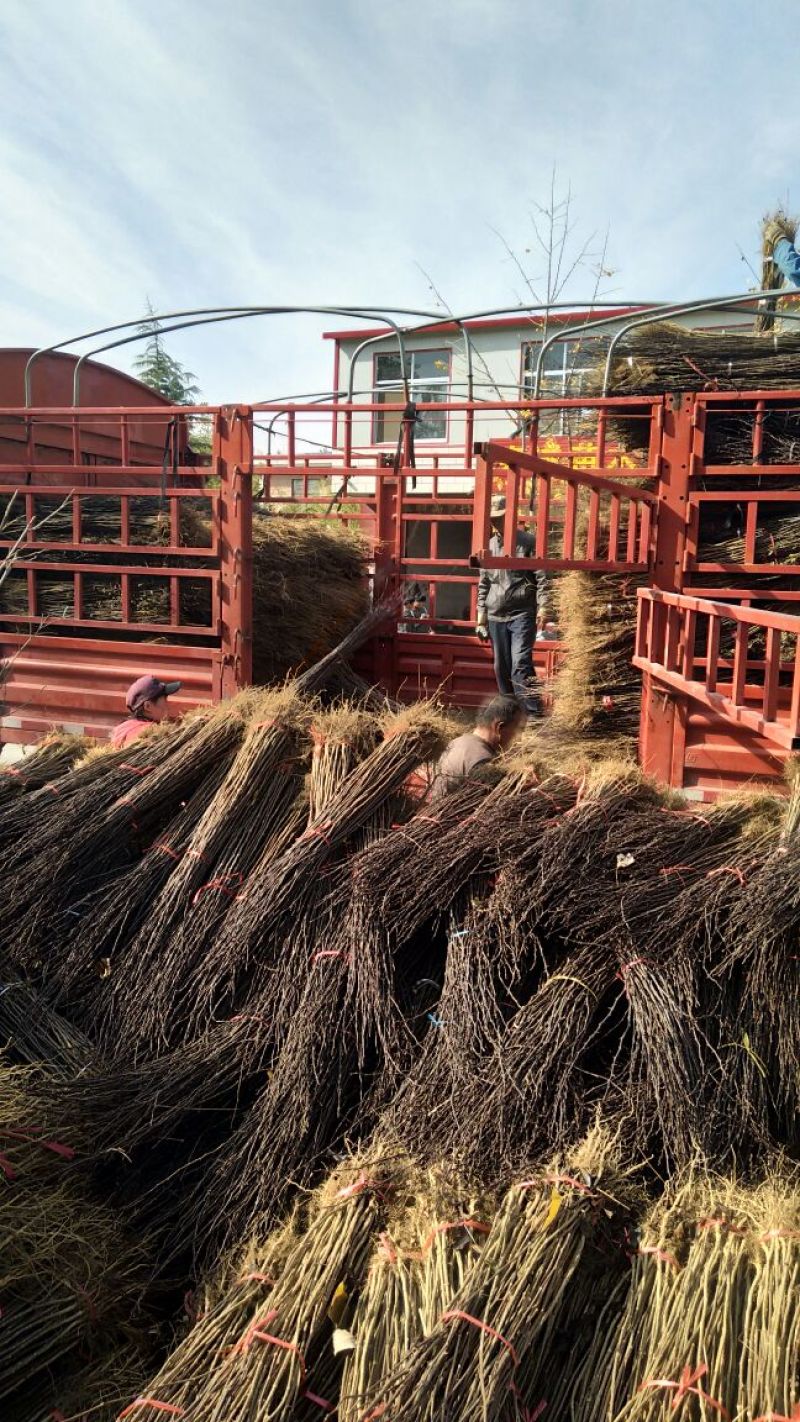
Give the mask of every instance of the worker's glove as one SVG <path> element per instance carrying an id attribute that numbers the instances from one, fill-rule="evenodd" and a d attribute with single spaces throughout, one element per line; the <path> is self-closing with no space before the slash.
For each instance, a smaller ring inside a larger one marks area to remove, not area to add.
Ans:
<path id="1" fill-rule="evenodd" d="M 488 623 L 488 615 L 484 610 L 478 613 L 476 628 L 476 634 L 480 640 L 485 641 L 489 640 Z"/>
<path id="2" fill-rule="evenodd" d="M 763 231 L 763 241 L 765 252 L 768 256 L 772 254 L 778 242 L 783 239 L 788 239 L 788 234 L 786 228 L 782 222 L 772 219 L 765 224 Z"/>

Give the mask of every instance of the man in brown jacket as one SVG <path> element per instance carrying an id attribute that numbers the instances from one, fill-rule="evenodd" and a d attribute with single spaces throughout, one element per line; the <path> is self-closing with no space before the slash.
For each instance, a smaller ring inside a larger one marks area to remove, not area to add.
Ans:
<path id="1" fill-rule="evenodd" d="M 514 698 L 500 695 L 493 698 L 478 710 L 474 730 L 453 739 L 440 759 L 430 794 L 431 801 L 436 801 L 481 766 L 491 761 L 502 751 L 507 750 L 518 734 L 525 720 L 524 710 Z"/>

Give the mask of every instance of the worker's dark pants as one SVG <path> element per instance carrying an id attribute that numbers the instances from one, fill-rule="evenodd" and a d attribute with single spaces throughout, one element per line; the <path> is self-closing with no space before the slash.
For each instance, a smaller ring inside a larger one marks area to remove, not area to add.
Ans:
<path id="1" fill-rule="evenodd" d="M 536 692 L 536 679 L 533 661 L 533 650 L 536 634 L 536 614 L 535 609 L 518 614 L 506 622 L 488 617 L 488 628 L 494 654 L 494 670 L 499 693 L 515 697 L 528 715 L 540 715 L 539 701 Z"/>

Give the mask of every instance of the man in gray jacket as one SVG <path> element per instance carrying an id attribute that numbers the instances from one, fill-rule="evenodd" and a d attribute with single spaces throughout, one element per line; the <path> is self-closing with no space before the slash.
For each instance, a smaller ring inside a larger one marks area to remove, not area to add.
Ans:
<path id="1" fill-rule="evenodd" d="M 537 616 L 543 619 L 546 615 L 547 583 L 544 573 L 493 568 L 480 571 L 477 602 L 477 635 L 483 640 L 492 639 L 496 683 L 501 694 L 515 697 L 529 716 L 538 716 L 541 712 L 537 694 L 533 655 L 537 626 Z M 503 553 L 501 533 L 506 506 L 505 496 L 499 495 L 491 499 L 492 533 L 489 550 L 495 557 Z M 517 529 L 515 557 L 530 557 L 535 549 L 535 538 L 525 530 Z"/>

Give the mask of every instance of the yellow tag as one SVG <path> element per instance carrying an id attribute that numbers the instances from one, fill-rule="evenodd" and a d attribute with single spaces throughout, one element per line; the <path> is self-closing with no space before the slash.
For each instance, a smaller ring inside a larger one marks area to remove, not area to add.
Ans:
<path id="1" fill-rule="evenodd" d="M 562 1199 L 557 1189 L 553 1188 L 547 1212 L 542 1224 L 542 1228 L 545 1229 L 549 1227 L 555 1219 L 561 1207 Z"/>
<path id="2" fill-rule="evenodd" d="M 348 1301 L 348 1295 L 345 1283 L 343 1281 L 338 1284 L 332 1297 L 328 1312 L 328 1318 L 333 1323 L 334 1327 L 338 1327 Z"/>

